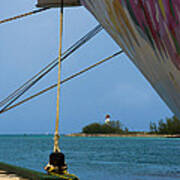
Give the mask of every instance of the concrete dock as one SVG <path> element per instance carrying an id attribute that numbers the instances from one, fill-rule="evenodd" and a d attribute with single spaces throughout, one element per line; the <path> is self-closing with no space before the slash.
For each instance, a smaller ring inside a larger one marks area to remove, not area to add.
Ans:
<path id="1" fill-rule="evenodd" d="M 1 170 L 0 171 L 0 180 L 27 180 L 29 179 L 22 178 L 17 176 L 16 174 L 8 172 Z"/>
<path id="2" fill-rule="evenodd" d="M 7 164 L 2 162 L 0 162 L 0 180 L 80 180 L 75 175 L 69 174 L 59 175 L 57 176 L 49 175 L 45 173 L 40 172 L 25 168 L 19 167 L 12 165 Z"/>

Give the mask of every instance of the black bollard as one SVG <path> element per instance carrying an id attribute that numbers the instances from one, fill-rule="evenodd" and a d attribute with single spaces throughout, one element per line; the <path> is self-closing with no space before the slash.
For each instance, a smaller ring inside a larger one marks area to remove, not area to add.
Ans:
<path id="1" fill-rule="evenodd" d="M 65 155 L 61 152 L 54 152 L 50 154 L 49 159 L 49 165 L 54 168 L 51 170 L 49 169 L 52 169 L 47 167 L 48 169 L 47 168 L 48 173 L 49 171 L 60 174 L 67 174 L 67 164 L 65 162 Z"/>
<path id="2" fill-rule="evenodd" d="M 49 157 L 49 161 L 50 165 L 57 166 L 59 167 L 60 165 L 60 167 L 65 165 L 65 157 L 63 153 L 61 152 L 54 152 L 52 153 L 51 153 Z"/>

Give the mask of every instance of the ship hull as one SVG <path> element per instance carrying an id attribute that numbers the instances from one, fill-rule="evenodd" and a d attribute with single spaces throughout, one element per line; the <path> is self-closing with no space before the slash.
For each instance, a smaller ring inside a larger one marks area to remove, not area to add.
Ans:
<path id="1" fill-rule="evenodd" d="M 81 2 L 95 17 L 102 25 L 115 41 L 124 51 L 130 59 L 137 67 L 151 84 L 156 91 L 178 118 L 180 118 L 180 1 L 178 0 L 171 1 L 167 0 L 148 0 L 144 1 L 140 0 L 99 0 L 95 1 L 89 0 L 82 0 Z"/>

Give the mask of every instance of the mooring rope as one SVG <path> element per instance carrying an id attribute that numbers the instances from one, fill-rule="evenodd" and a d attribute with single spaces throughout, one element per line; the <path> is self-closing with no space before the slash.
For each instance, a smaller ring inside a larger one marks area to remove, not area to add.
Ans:
<path id="1" fill-rule="evenodd" d="M 116 53 L 96 63 L 87 68 L 86 68 L 83 70 L 79 72 L 74 74 L 67 78 L 61 81 L 61 85 L 62 84 L 72 79 L 73 79 L 78 76 L 86 72 L 87 72 L 92 69 L 108 61 L 122 53 L 124 52 L 122 51 L 120 51 Z M 36 97 L 37 97 L 45 93 L 46 92 L 47 92 L 56 87 L 57 87 L 57 84 L 53 84 L 55 85 L 52 85 L 49 87 L 43 90 L 42 90 L 39 92 L 21 101 L 12 106 L 9 107 L 3 111 L 0 111 L 0 114 L 4 113 L 21 105 L 35 98 Z"/>
<path id="2" fill-rule="evenodd" d="M 12 21 L 18 19 L 28 16 L 41 12 L 47 10 L 51 8 L 48 7 L 44 7 L 46 8 L 42 8 L 37 10 L 30 11 L 30 12 L 19 15 L 9 18 L 2 20 L 0 20 L 0 24 L 1 24 Z"/>
<path id="3" fill-rule="evenodd" d="M 45 72 L 35 80 L 28 86 L 27 86 L 21 91 L 20 92 L 17 96 L 13 99 L 4 107 L 2 109 L 0 112 L 5 110 L 6 109 L 13 103 L 18 99 L 26 92 L 33 86 L 41 79 L 47 74 L 55 67 L 53 66 Z"/>
<path id="4" fill-rule="evenodd" d="M 33 81 L 31 80 L 33 80 L 37 77 L 52 65 L 56 62 L 57 62 L 58 58 L 57 58 L 54 60 L 40 71 L 27 81 L 16 90 L 3 100 L 0 102 L 0 107 L 4 106 L 5 104 L 18 94 L 19 91 L 20 93 L 20 89 L 21 90 L 27 85 Z"/>
<path id="5" fill-rule="evenodd" d="M 79 48 L 93 37 L 103 29 L 101 25 L 99 25 L 94 28 L 94 29 L 89 32 L 83 37 L 75 43 L 63 53 L 63 56 L 62 61 L 65 60 L 65 59 Z M 18 93 L 27 85 L 33 81 L 31 80 L 33 80 L 47 69 L 52 65 L 54 64 L 54 67 L 58 65 L 58 57 L 54 60 L 39 72 L 26 82 L 19 88 L 16 90 L 11 94 L 3 100 L 0 103 L 0 107 L 4 106 L 6 103 L 16 96 L 17 96 Z"/>
<path id="6" fill-rule="evenodd" d="M 4 110 L 12 104 L 16 100 L 29 89 L 28 86 L 31 87 L 43 77 L 58 65 L 58 58 L 57 58 L 54 60 L 39 72 L 26 82 L 19 88 L 16 90 L 6 98 L 2 101 L 0 103 L 0 107 L 4 106 L 6 104 L 10 101 L 12 102 L 7 105 L 9 106 L 5 106 L 7 107 L 2 109 Z M 97 25 L 94 29 L 89 32 L 83 37 L 75 43 L 63 53 L 63 56 L 62 61 L 63 61 L 75 51 L 78 49 L 87 42 L 91 39 L 98 33 L 103 29 L 101 25 Z M 34 79 L 38 77 L 42 72 L 43 74 L 43 76 L 37 80 L 34 81 Z M 14 101 L 11 101 L 13 98 L 14 98 Z M 50 71 L 49 70 L 48 68 L 51 68 Z M 43 72 L 46 70 L 46 71 L 44 74 Z M 18 98 L 16 98 L 17 96 Z"/>
<path id="7" fill-rule="evenodd" d="M 59 38 L 60 36 L 59 44 L 59 48 L 58 65 L 58 77 L 57 90 L 57 94 L 56 111 L 56 120 L 55 127 L 54 144 L 54 152 L 60 152 L 60 149 L 58 143 L 59 145 L 59 127 L 60 105 L 60 100 L 61 84 L 61 69 L 62 53 L 62 47 L 63 31 L 63 15 L 64 9 L 63 4 L 63 0 L 61 0 L 61 4 L 60 17 L 60 29 Z"/>

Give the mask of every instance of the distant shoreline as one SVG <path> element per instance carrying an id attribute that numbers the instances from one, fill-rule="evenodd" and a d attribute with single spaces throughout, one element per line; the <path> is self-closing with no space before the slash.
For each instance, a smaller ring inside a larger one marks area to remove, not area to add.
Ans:
<path id="1" fill-rule="evenodd" d="M 144 133 L 144 134 L 139 133 L 135 134 L 93 134 L 77 133 L 71 133 L 73 134 L 68 134 L 64 136 L 73 137 L 141 137 L 154 138 L 152 137 L 157 138 L 180 138 L 180 134 L 172 135 L 166 135 L 152 134 L 148 134 Z"/>

